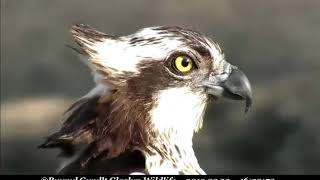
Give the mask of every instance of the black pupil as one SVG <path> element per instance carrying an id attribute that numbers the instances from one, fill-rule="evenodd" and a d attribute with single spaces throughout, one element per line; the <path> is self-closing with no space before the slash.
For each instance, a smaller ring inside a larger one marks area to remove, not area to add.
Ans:
<path id="1" fill-rule="evenodd" d="M 190 61 L 190 59 L 186 57 L 184 57 L 181 63 L 181 64 L 183 67 L 187 67 L 189 65 Z"/>

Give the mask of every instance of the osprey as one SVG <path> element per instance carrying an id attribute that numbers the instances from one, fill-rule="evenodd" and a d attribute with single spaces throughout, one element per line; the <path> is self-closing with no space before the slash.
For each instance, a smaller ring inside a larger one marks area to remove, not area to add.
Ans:
<path id="1" fill-rule="evenodd" d="M 73 157 L 72 161 L 60 170 L 60 174 L 132 174 L 136 173 L 151 174 L 205 174 L 198 162 L 193 149 L 192 135 L 202 127 L 204 113 L 208 103 L 217 100 L 220 96 L 238 100 L 246 100 L 246 112 L 252 103 L 250 84 L 245 74 L 236 67 L 226 62 L 223 52 L 218 45 L 209 38 L 195 31 L 179 27 L 153 27 L 145 28 L 131 35 L 117 37 L 100 32 L 86 25 L 73 25 L 71 32 L 80 49 L 74 48 L 83 58 L 92 71 L 96 85 L 91 91 L 72 105 L 64 115 L 64 123 L 58 131 L 50 135 L 40 147 L 45 148 L 60 147 L 62 156 Z"/>

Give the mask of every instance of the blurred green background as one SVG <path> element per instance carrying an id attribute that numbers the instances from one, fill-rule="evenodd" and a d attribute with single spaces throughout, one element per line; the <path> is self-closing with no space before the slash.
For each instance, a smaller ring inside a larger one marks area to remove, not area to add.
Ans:
<path id="1" fill-rule="evenodd" d="M 56 158 L 58 150 L 40 150 L 35 147 L 42 142 L 44 137 L 59 127 L 62 113 L 70 104 L 93 87 L 90 71 L 80 62 L 75 54 L 64 45 L 73 43 L 69 30 L 72 24 L 79 23 L 89 24 L 106 33 L 117 35 L 130 34 L 143 27 L 159 25 L 178 25 L 197 30 L 216 40 L 225 51 L 227 61 L 240 67 L 248 76 L 252 84 L 254 92 L 254 106 L 246 116 L 243 112 L 243 102 L 221 101 L 211 106 L 207 111 L 203 130 L 195 136 L 194 143 L 200 164 L 208 174 L 320 174 L 320 79 L 320 0 L 270 0 L 266 1 L 246 0 L 218 0 L 178 1 L 168 0 L 156 1 L 144 0 L 118 1 L 58 0 L 53 1 L 35 0 L 1 0 L 1 174 L 51 174 L 56 172 L 60 159 Z"/>

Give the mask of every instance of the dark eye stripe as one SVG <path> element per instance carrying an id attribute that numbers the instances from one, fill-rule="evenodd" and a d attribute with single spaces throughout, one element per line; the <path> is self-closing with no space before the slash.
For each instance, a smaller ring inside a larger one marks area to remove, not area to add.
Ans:
<path id="1" fill-rule="evenodd" d="M 195 47 L 191 47 L 196 51 L 203 57 L 210 57 L 211 56 L 210 51 L 206 48 L 202 46 L 193 46 Z"/>

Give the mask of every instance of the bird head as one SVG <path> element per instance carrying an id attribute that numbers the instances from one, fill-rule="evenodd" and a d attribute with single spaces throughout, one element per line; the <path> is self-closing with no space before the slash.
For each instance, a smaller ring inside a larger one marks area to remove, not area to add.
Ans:
<path id="1" fill-rule="evenodd" d="M 111 163 L 116 162 L 121 164 L 121 158 L 130 156 L 137 160 L 136 152 L 143 157 L 141 161 L 135 161 L 134 168 L 123 172 L 130 172 L 138 167 L 150 174 L 202 174 L 206 173 L 200 168 L 192 147 L 192 135 L 201 128 L 206 106 L 211 100 L 215 101 L 222 97 L 245 101 L 246 112 L 251 105 L 252 99 L 250 83 L 245 74 L 237 67 L 227 62 L 219 45 L 207 37 L 195 31 L 179 27 L 151 27 L 142 29 L 134 34 L 117 37 L 103 33 L 85 25 L 76 25 L 72 27 L 71 32 L 81 49 L 72 48 L 82 55 L 81 56 L 92 71 L 97 85 L 86 95 L 73 104 L 64 115 L 64 123 L 60 130 L 47 137 L 41 148 L 61 147 L 63 156 L 71 156 L 75 154 L 75 146 L 79 144 L 87 145 L 74 163 L 87 172 L 91 168 L 96 173 L 106 165 L 97 168 L 96 163 Z M 106 166 L 105 172 L 111 171 L 110 166 Z M 71 162 L 70 169 L 74 168 Z"/>
<path id="2" fill-rule="evenodd" d="M 245 100 L 246 104 L 245 112 L 249 109 L 252 101 L 251 90 L 250 84 L 246 76 L 240 69 L 226 61 L 223 52 L 217 43 L 205 36 L 195 31 L 178 27 L 155 27 L 145 28 L 133 34 L 125 36 L 118 37 L 105 34 L 85 25 L 75 25 L 71 31 L 76 41 L 82 48 L 89 60 L 89 65 L 96 76 L 96 83 L 107 84 L 114 89 L 124 92 L 128 99 L 139 100 L 144 105 L 149 104 L 150 106 L 148 114 L 150 118 L 148 122 L 159 132 L 170 132 L 178 134 L 182 137 L 192 136 L 193 132 L 198 130 L 202 125 L 202 117 L 206 106 L 210 99 L 216 99 L 223 97 L 239 100 Z"/>

